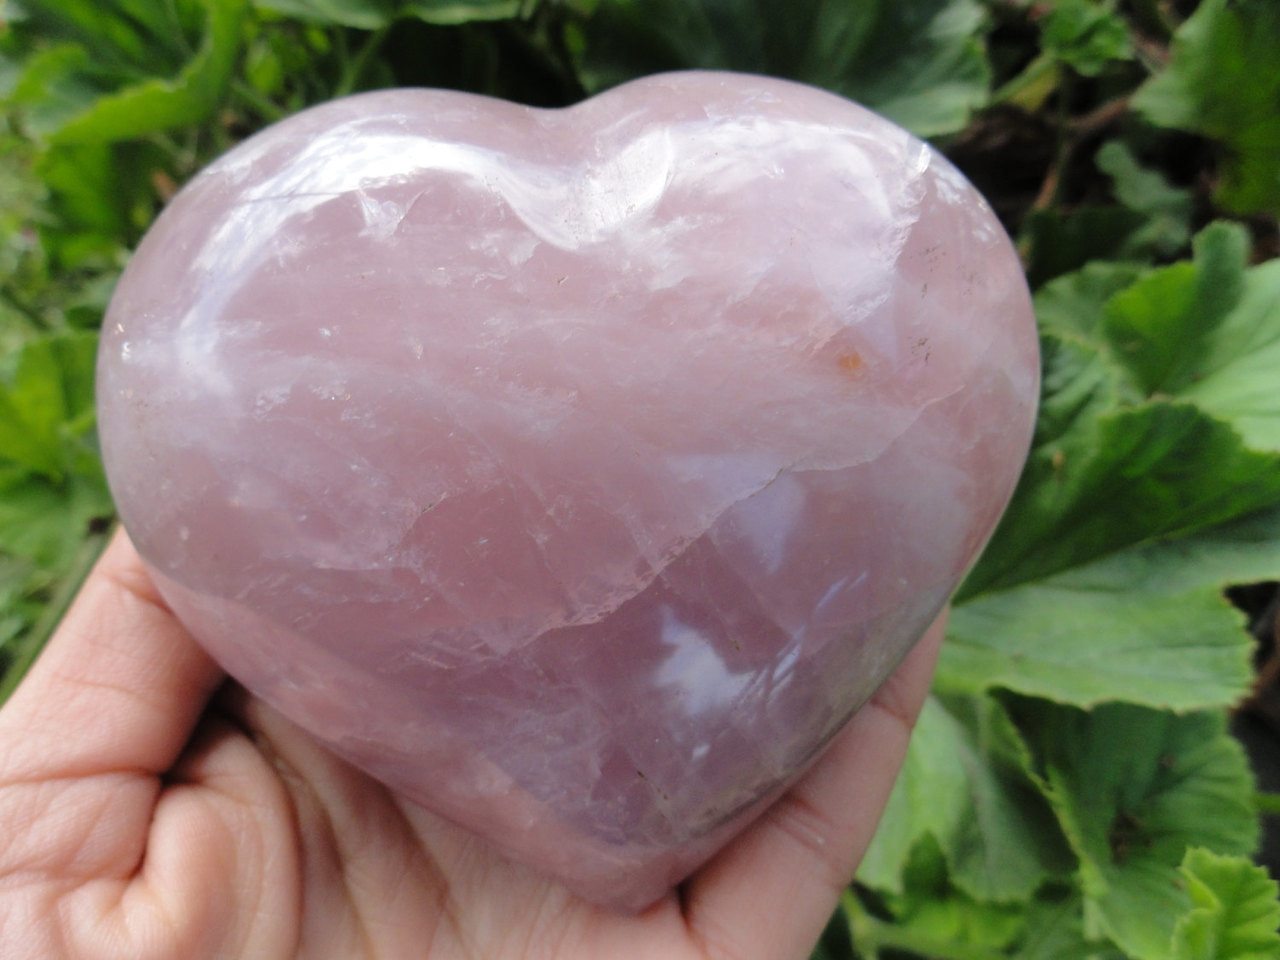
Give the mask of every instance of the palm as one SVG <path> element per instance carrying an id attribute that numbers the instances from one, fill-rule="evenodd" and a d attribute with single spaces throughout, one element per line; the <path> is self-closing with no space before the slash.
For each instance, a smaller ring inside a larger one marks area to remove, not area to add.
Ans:
<path id="1" fill-rule="evenodd" d="M 935 629 L 794 791 L 687 883 L 639 917 L 622 916 L 591 906 L 555 884 L 498 857 L 485 843 L 402 798 L 337 759 L 265 704 L 225 681 L 154 593 L 132 548 L 122 536 L 113 544 L 39 664 L 0 715 L 0 928 L 5 943 L 34 958 L 367 957 L 401 958 L 739 960 L 806 956 L 870 837 L 904 751 L 910 724 L 923 698 L 940 631 Z"/>

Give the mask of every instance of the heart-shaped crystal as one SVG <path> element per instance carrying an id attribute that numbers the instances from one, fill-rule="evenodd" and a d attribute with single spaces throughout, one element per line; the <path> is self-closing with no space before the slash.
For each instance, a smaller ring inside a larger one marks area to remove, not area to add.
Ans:
<path id="1" fill-rule="evenodd" d="M 231 674 L 359 767 L 590 897 L 636 908 L 688 873 L 791 782 L 884 678 L 935 615 L 991 531 L 1012 490 L 1030 438 L 1037 387 L 1037 351 L 1029 299 L 1016 255 L 987 205 L 939 154 L 890 123 L 836 96 L 780 80 L 702 72 L 645 78 L 566 110 L 537 110 L 453 92 L 410 90 L 361 95 L 306 111 L 252 138 L 197 176 L 156 222 L 121 281 L 104 326 L 99 387 L 104 456 L 123 520 L 173 609 Z"/>

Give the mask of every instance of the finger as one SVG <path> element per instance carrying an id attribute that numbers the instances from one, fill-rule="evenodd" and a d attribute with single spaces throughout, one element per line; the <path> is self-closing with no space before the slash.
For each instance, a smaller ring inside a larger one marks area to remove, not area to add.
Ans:
<path id="1" fill-rule="evenodd" d="M 303 871 L 292 802 L 274 767 L 242 729 L 219 715 L 206 713 L 169 775 L 152 811 L 145 853 L 136 872 L 130 876 L 131 888 L 115 915 L 122 942 L 156 943 L 173 934 L 173 917 L 184 918 L 181 931 L 192 941 L 152 951 L 152 957 L 294 957 L 294 937 Z"/>
<path id="2" fill-rule="evenodd" d="M 24 681 L 0 711 L 0 779 L 14 780 L 85 777 L 110 772 L 158 774 L 170 768 L 186 743 L 208 699 L 224 675 L 182 627 L 156 591 L 131 543 L 121 530 L 100 558 L 65 618 Z"/>
<path id="3" fill-rule="evenodd" d="M 423 908 L 446 892 L 455 895 L 434 861 L 435 831 L 451 834 L 462 831 L 433 822 L 431 839 L 415 837 L 408 818 L 388 789 L 331 752 L 308 732 L 233 683 L 217 695 L 211 709 L 225 714 L 249 731 L 258 749 L 290 796 L 292 822 L 299 842 L 298 852 L 307 868 L 308 883 L 302 893 L 302 931 L 298 955 L 357 956 L 365 952 L 364 933 L 368 928 L 383 929 L 401 947 L 389 951 L 388 956 L 419 956 L 424 948 L 409 946 L 432 943 L 441 955 L 453 955 L 443 940 L 435 938 L 452 924 L 442 923 L 439 910 Z M 476 956 L 498 955 L 473 947 Z M 515 905 L 508 903 L 507 921 L 511 922 Z"/>
<path id="4" fill-rule="evenodd" d="M 912 728 L 927 695 L 944 630 L 945 612 L 883 685 L 834 740 L 821 760 L 797 785 L 687 883 L 684 897 L 686 921 L 692 934 L 703 943 L 709 956 L 779 958 L 808 956 L 868 846 L 904 758 Z"/>

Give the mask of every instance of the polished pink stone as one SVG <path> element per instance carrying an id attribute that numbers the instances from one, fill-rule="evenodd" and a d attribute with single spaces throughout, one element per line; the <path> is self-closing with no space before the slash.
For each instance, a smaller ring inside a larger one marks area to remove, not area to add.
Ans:
<path id="1" fill-rule="evenodd" d="M 565 110 L 537 110 L 453 92 L 410 90 L 366 94 L 309 110 L 252 138 L 199 175 L 154 224 L 121 282 L 103 329 L 99 391 L 104 456 L 123 520 L 173 609 L 231 674 L 356 765 L 592 899 L 636 909 L 688 874 L 792 781 L 899 661 L 971 564 L 1007 503 L 1030 439 L 1037 388 L 1037 348 L 1028 295 L 1016 255 L 986 203 L 941 156 L 891 123 L 827 92 L 765 78 L 694 72 L 645 78 Z"/>

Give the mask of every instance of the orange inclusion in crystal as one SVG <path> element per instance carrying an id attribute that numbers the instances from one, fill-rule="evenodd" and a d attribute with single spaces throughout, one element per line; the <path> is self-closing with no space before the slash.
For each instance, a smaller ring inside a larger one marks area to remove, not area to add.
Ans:
<path id="1" fill-rule="evenodd" d="M 843 372 L 850 374 L 856 374 L 866 364 L 859 353 L 852 351 L 840 355 L 837 360 L 837 364 Z"/>

